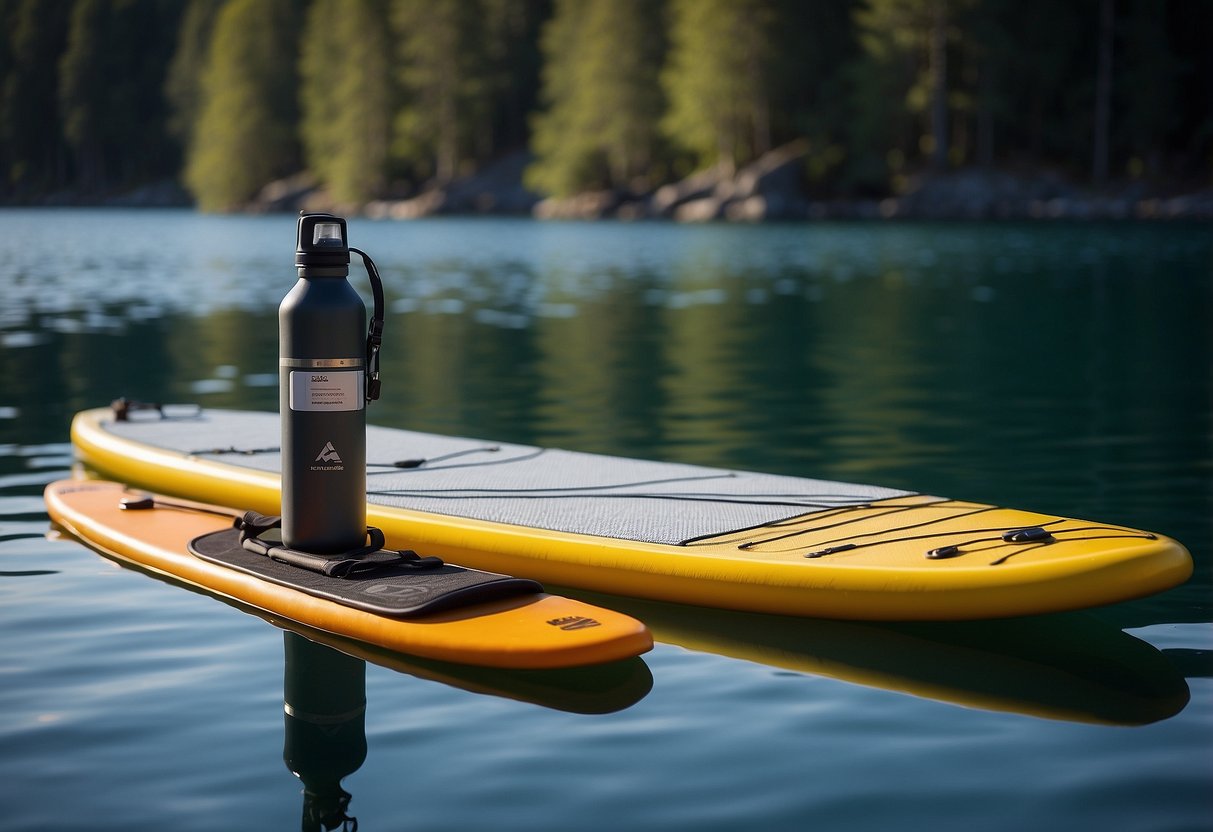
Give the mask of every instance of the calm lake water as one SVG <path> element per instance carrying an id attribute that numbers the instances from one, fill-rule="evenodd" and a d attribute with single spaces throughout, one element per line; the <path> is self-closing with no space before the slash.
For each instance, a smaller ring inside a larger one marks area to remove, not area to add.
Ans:
<path id="1" fill-rule="evenodd" d="M 256 410 L 276 410 L 276 306 L 293 283 L 293 217 L 206 217 L 187 212 L 0 210 L 0 830 L 319 829 L 347 812 L 365 830 L 890 830 L 1213 830 L 1213 235 L 1208 225 L 840 224 L 687 227 L 664 224 L 542 224 L 519 220 L 352 221 L 350 242 L 375 256 L 388 288 L 384 398 L 368 412 L 375 424 L 600 452 L 878 484 L 1148 528 L 1184 541 L 1198 562 L 1191 582 L 1164 595 L 1083 613 L 977 624 L 875 625 L 743 615 L 585 595 L 646 619 L 660 643 L 640 661 L 574 674 L 474 672 L 383 653 L 352 658 L 285 632 L 245 611 L 118 566 L 49 531 L 40 489 L 71 471 L 70 416 L 121 396 Z M 330 714 L 319 727 L 291 714 Z"/>

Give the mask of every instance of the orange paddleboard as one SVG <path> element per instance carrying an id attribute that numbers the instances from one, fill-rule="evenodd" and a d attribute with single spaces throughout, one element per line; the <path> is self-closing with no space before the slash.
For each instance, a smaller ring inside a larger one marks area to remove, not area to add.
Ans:
<path id="1" fill-rule="evenodd" d="M 59 481 L 47 486 L 44 496 L 51 518 L 80 540 L 112 559 L 155 572 L 313 628 L 418 657 L 498 668 L 554 668 L 590 665 L 634 657 L 651 649 L 653 639 L 643 624 L 633 618 L 575 600 L 539 592 L 526 593 L 413 617 L 392 617 L 355 608 L 198 557 L 189 551 L 190 541 L 231 526 L 230 510 L 199 504 L 183 506 L 180 501 L 160 501 L 152 510 L 123 510 L 120 502 L 131 494 L 122 484 L 100 481 Z"/>

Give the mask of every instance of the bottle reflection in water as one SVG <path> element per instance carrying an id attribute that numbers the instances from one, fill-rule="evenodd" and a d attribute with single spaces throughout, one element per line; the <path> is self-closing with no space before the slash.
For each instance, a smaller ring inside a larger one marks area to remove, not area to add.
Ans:
<path id="1" fill-rule="evenodd" d="M 285 725 L 284 760 L 289 770 L 304 784 L 303 832 L 341 829 L 351 832 L 357 830 L 357 820 L 346 813 L 352 796 L 341 787 L 341 780 L 359 769 L 367 756 L 365 732 L 365 663 L 291 632 L 284 632 L 285 661 L 284 696 Z"/>

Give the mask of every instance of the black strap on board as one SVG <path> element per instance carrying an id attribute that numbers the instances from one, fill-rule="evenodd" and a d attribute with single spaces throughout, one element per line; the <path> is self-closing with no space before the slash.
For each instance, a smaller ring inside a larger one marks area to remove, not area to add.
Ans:
<path id="1" fill-rule="evenodd" d="M 441 568 L 444 564 L 443 559 L 432 556 L 422 557 L 412 550 L 397 551 L 384 549 L 385 538 L 381 530 L 372 526 L 367 529 L 368 545 L 337 555 L 322 555 L 289 548 L 279 541 L 265 541 L 260 536 L 271 530 L 281 528 L 281 517 L 265 515 L 250 510 L 235 520 L 234 526 L 239 532 L 238 538 L 242 548 L 247 551 L 266 556 L 274 560 L 336 578 L 346 578 L 358 575 L 367 575 L 389 568 L 418 571 Z"/>
<path id="2" fill-rule="evenodd" d="M 377 528 L 368 529 L 368 545 L 353 551 L 329 556 L 295 550 L 261 536 L 281 527 L 281 518 L 253 512 L 239 512 L 166 499 L 146 494 L 128 494 L 121 499 L 118 506 L 125 511 L 148 511 L 163 509 L 219 515 L 231 519 L 232 525 L 190 540 L 187 551 L 202 560 L 352 608 L 394 618 L 408 618 L 491 601 L 541 594 L 544 588 L 537 581 L 451 565 L 436 557 L 422 557 L 411 551 L 383 550 L 384 535 Z"/>
<path id="3" fill-rule="evenodd" d="M 412 551 L 382 550 L 383 534 L 377 529 L 368 530 L 368 544 L 358 550 L 329 556 L 295 550 L 262 536 L 281 526 L 280 518 L 249 511 L 235 518 L 233 526 L 192 539 L 188 546 L 190 552 L 203 560 L 346 606 L 384 616 L 408 618 L 496 600 L 542 593 L 544 587 L 535 581 L 446 564 L 440 557 L 422 557 Z"/>

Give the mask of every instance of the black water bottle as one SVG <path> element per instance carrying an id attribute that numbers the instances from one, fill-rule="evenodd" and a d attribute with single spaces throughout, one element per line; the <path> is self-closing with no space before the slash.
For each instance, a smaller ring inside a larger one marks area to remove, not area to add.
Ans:
<path id="1" fill-rule="evenodd" d="M 296 258 L 299 280 L 282 302 L 279 310 L 283 541 L 288 547 L 321 554 L 334 554 L 363 546 L 366 538 L 365 490 L 366 310 L 362 300 L 348 281 L 350 256 L 344 219 L 328 214 L 311 213 L 299 216 Z"/>

